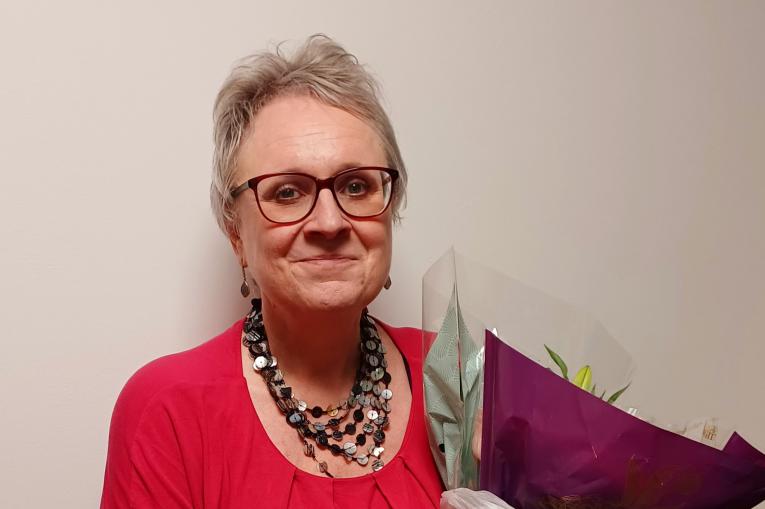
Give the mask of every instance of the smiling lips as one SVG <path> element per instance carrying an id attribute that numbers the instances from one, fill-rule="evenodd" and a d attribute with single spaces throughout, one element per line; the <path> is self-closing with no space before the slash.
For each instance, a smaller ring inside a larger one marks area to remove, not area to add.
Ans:
<path id="1" fill-rule="evenodd" d="M 298 260 L 298 266 L 310 272 L 316 272 L 321 274 L 336 273 L 342 273 L 351 268 L 352 264 L 358 260 L 352 257 L 333 255 L 328 256 L 321 256 L 306 258 Z"/>
<path id="2" fill-rule="evenodd" d="M 358 260 L 356 257 L 340 255 L 320 255 L 318 256 L 308 257 L 297 260 L 298 263 L 306 267 L 312 267 L 319 270 L 337 270 Z"/>
<path id="3" fill-rule="evenodd" d="M 320 255 L 316 256 L 304 258 L 297 260 L 300 262 L 334 262 L 351 261 L 357 259 L 354 257 L 342 255 Z"/>

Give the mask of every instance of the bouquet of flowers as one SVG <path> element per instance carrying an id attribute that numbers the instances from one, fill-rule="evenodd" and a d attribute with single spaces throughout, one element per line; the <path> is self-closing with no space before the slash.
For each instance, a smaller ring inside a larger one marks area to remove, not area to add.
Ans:
<path id="1" fill-rule="evenodd" d="M 630 389 L 635 368 L 630 356 L 597 321 L 569 305 L 466 259 L 451 250 L 432 266 L 423 279 L 424 386 L 431 447 L 446 488 L 486 489 L 518 509 L 554 508 L 695 509 L 748 509 L 765 499 L 765 456 L 736 433 L 726 433 L 714 420 L 700 422 L 695 438 L 649 423 L 622 404 Z"/>

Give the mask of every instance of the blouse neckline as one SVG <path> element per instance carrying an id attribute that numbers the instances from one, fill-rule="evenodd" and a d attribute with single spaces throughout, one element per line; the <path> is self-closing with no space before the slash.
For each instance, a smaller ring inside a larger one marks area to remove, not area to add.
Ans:
<path id="1" fill-rule="evenodd" d="M 387 461 L 380 470 L 357 476 L 332 478 L 303 470 L 292 463 L 273 442 L 267 432 L 253 403 L 242 367 L 240 342 L 244 322 L 242 318 L 235 326 L 235 367 L 240 379 L 239 384 L 240 395 L 246 403 L 256 425 L 265 438 L 266 446 L 274 452 L 279 461 L 285 467 L 291 469 L 294 475 L 308 476 L 315 479 L 319 482 L 342 482 L 357 481 L 376 477 L 387 473 L 395 463 L 403 461 L 402 453 L 406 448 L 411 437 L 414 433 L 415 403 L 418 396 L 416 392 L 420 386 L 413 373 L 410 388 L 411 397 L 410 399 L 409 414 L 403 438 L 400 446 L 394 457 Z M 384 329 L 398 350 L 405 365 L 411 366 L 411 360 L 406 358 L 407 357 L 397 340 L 395 335 L 391 333 L 391 327 L 375 317 L 372 317 L 377 325 Z"/>

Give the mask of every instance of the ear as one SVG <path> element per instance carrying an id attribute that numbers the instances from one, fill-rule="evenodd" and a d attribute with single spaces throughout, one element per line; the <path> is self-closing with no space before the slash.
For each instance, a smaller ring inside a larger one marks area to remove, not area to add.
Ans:
<path id="1" fill-rule="evenodd" d="M 227 228 L 227 232 L 228 238 L 233 249 L 238 259 L 241 266 L 247 267 L 246 257 L 246 253 L 244 251 L 243 243 L 240 235 L 236 226 L 232 224 Z"/>

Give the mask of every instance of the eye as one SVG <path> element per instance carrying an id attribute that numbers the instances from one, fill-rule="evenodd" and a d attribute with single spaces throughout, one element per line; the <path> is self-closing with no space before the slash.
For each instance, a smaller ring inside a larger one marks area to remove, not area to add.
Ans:
<path id="1" fill-rule="evenodd" d="M 360 196 L 365 194 L 368 190 L 368 184 L 361 180 L 356 179 L 348 182 L 344 186 L 343 193 L 353 196 Z"/>
<path id="2" fill-rule="evenodd" d="M 274 199 L 278 201 L 288 201 L 296 199 L 300 196 L 300 192 L 296 187 L 288 185 L 283 185 L 277 189 L 274 193 Z"/>

